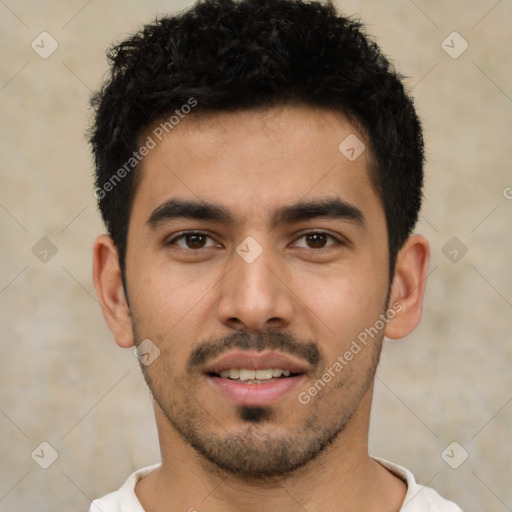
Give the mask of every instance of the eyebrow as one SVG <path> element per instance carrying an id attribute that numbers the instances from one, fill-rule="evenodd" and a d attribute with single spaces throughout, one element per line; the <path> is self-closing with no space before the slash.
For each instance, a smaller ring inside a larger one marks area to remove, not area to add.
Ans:
<path id="1" fill-rule="evenodd" d="M 281 224 L 291 224 L 320 217 L 325 218 L 350 221 L 361 227 L 365 227 L 365 218 L 361 210 L 355 206 L 339 198 L 327 198 L 318 200 L 302 201 L 279 208 L 272 213 L 271 224 L 272 229 Z M 157 207 L 151 214 L 146 223 L 150 228 L 154 229 L 167 221 L 182 218 L 218 222 L 228 225 L 236 223 L 229 209 L 224 206 L 204 201 L 196 201 L 172 198 Z"/>

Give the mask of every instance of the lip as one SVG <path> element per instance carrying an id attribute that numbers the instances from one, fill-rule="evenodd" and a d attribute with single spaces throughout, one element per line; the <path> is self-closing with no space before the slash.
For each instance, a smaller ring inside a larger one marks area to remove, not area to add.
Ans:
<path id="1" fill-rule="evenodd" d="M 309 366 L 304 362 L 292 356 L 273 351 L 265 351 L 259 352 L 252 350 L 241 351 L 235 350 L 218 358 L 206 366 L 204 370 L 207 381 L 216 391 L 237 405 L 256 406 L 270 405 L 282 399 L 305 380 Z M 276 378 L 269 382 L 253 383 L 247 383 L 220 377 L 220 372 L 232 368 L 256 370 L 261 369 L 277 368 L 290 371 L 293 375 L 283 378 Z"/>
<path id="2" fill-rule="evenodd" d="M 210 385 L 229 400 L 238 405 L 253 406 L 262 406 L 272 404 L 282 399 L 294 389 L 305 379 L 305 374 L 276 379 L 270 382 L 254 383 L 243 383 L 225 378 L 208 375 L 207 380 Z"/>
<path id="3" fill-rule="evenodd" d="M 307 364 L 291 356 L 281 353 L 273 351 L 265 351 L 259 352 L 252 350 L 241 351 L 237 350 L 223 355 L 206 366 L 204 370 L 206 374 L 220 374 L 221 371 L 233 368 L 257 370 L 261 369 L 278 368 L 283 370 L 287 370 L 295 374 L 302 374 L 307 372 L 309 368 Z"/>

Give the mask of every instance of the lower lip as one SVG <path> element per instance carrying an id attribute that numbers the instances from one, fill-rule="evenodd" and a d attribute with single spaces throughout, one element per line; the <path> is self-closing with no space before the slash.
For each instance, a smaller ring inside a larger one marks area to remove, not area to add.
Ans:
<path id="1" fill-rule="evenodd" d="M 282 399 L 303 381 L 305 375 L 300 375 L 277 379 L 270 382 L 254 383 L 242 383 L 238 381 L 228 379 L 209 375 L 207 378 L 209 383 L 218 391 L 237 405 L 256 406 L 270 405 Z"/>

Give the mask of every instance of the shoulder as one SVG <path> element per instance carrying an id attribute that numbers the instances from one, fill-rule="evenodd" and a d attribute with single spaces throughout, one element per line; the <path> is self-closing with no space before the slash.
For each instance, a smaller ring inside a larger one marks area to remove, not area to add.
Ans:
<path id="1" fill-rule="evenodd" d="M 405 481 L 408 487 L 406 496 L 400 512 L 462 512 L 462 509 L 454 503 L 441 497 L 434 489 L 421 485 L 417 483 L 414 476 L 408 469 L 381 458 L 372 456 L 373 459 Z"/>
<path id="2" fill-rule="evenodd" d="M 162 464 L 158 463 L 138 470 L 131 474 L 119 490 L 110 493 L 92 502 L 89 512 L 144 512 L 144 511 L 135 493 L 135 487 L 138 481 L 148 474 L 158 468 Z"/>

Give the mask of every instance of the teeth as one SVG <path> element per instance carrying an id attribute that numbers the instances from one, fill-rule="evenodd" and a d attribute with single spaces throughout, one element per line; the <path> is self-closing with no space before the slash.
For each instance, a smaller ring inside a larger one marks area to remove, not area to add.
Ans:
<path id="1" fill-rule="evenodd" d="M 228 378 L 234 380 L 238 379 L 242 381 L 261 380 L 268 380 L 279 377 L 283 375 L 286 377 L 290 376 L 291 372 L 288 370 L 283 370 L 278 368 L 262 369 L 257 370 L 232 368 L 224 370 L 219 374 L 223 378 Z"/>
<path id="2" fill-rule="evenodd" d="M 255 378 L 259 380 L 270 379 L 273 377 L 273 370 L 271 369 L 265 369 L 263 370 L 256 370 L 255 374 Z"/>
<path id="3" fill-rule="evenodd" d="M 240 369 L 239 372 L 239 376 L 240 380 L 250 380 L 255 379 L 256 371 L 254 370 L 244 369 Z"/>

